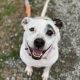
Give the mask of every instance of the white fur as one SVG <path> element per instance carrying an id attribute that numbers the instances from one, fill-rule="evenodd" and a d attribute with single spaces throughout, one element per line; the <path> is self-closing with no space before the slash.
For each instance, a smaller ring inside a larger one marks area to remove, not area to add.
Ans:
<path id="1" fill-rule="evenodd" d="M 27 69 L 26 67 L 26 71 L 28 72 L 28 76 L 30 74 L 31 76 L 32 72 L 32 68 L 33 66 L 36 67 L 45 67 L 44 71 L 42 76 L 43 80 L 47 80 L 49 76 L 49 72 L 51 67 L 57 60 L 59 55 L 58 48 L 58 43 L 60 39 L 60 34 L 59 29 L 55 26 L 55 22 L 53 22 L 50 18 L 44 17 L 31 18 L 25 17 L 22 21 L 22 23 L 21 23 L 25 30 L 24 32 L 22 45 L 21 46 L 20 52 L 20 56 L 22 60 L 26 65 Z M 49 54 L 44 56 L 43 54 L 43 56 L 40 60 L 36 60 L 31 57 L 27 52 L 25 49 L 26 47 L 26 43 L 28 43 L 30 47 L 34 47 L 33 42 L 37 37 L 40 37 L 44 39 L 45 41 L 45 45 L 44 49 L 46 49 L 51 45 L 52 45 L 54 49 L 52 50 L 51 51 Z M 50 37 L 46 36 L 45 33 L 46 30 L 45 29 L 47 24 L 53 25 L 52 26 L 54 29 L 56 33 L 54 36 Z M 33 33 L 29 31 L 30 26 L 31 27 L 35 27 L 36 29 L 34 33 L 33 31 Z M 26 20 L 28 21 L 28 24 L 24 24 L 23 21 Z M 44 58 L 45 57 L 47 58 Z"/>

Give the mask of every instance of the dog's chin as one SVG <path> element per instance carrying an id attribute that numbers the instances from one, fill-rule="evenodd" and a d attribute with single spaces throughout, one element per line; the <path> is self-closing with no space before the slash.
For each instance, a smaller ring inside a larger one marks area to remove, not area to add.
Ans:
<path id="1" fill-rule="evenodd" d="M 33 59 L 38 60 L 42 58 L 42 57 L 46 52 L 49 48 L 45 50 L 44 49 L 40 49 L 32 48 L 28 45 L 29 48 L 31 53 L 30 54 Z"/>

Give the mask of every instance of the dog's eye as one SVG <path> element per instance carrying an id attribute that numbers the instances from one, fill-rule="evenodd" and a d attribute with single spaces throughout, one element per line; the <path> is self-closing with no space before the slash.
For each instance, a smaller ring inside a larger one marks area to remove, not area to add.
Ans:
<path id="1" fill-rule="evenodd" d="M 53 34 L 54 33 L 50 30 L 49 30 L 45 33 L 49 36 L 52 36 Z"/>
<path id="2" fill-rule="evenodd" d="M 34 31 L 34 27 L 33 27 L 28 30 L 33 31 Z"/>

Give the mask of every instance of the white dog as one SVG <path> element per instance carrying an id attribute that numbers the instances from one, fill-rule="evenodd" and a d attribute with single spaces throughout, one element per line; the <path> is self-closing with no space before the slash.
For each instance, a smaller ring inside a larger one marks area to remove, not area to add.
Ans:
<path id="1" fill-rule="evenodd" d="M 62 26 L 62 24 L 61 20 L 57 19 L 53 19 L 53 20 L 47 17 L 37 17 L 35 18 L 25 17 L 22 21 L 21 23 L 24 28 L 25 32 L 24 30 L 23 41 L 23 42 L 21 46 L 20 52 L 20 56 L 22 60 L 26 65 L 26 69 L 25 70 L 27 73 L 27 75 L 31 76 L 33 71 L 32 67 L 45 67 L 42 75 L 43 80 L 47 80 L 49 76 L 49 72 L 51 67 L 58 59 L 59 54 L 58 49 L 58 43 L 60 39 L 60 35 L 59 28 L 63 27 Z"/>

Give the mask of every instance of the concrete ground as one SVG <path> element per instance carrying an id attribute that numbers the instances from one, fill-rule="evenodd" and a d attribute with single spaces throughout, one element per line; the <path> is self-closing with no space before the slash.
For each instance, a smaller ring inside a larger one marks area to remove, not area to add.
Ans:
<path id="1" fill-rule="evenodd" d="M 80 80 L 80 0 L 51 0 L 49 4 L 48 10 L 46 15 L 52 18 L 60 18 L 63 22 L 63 28 L 60 30 L 61 34 L 61 40 L 59 44 L 59 49 L 60 55 L 58 60 L 56 64 L 54 64 L 50 72 L 50 75 L 49 80 Z M 20 46 L 22 41 L 23 29 L 20 23 L 24 16 L 25 16 L 25 12 L 24 1 L 22 0 L 0 0 L 0 80 L 37 80 L 41 80 L 41 77 L 42 69 L 35 69 L 34 67 L 34 72 L 32 77 L 29 79 L 25 72 L 24 71 L 25 66 L 23 62 L 21 60 L 19 56 L 19 52 Z M 46 0 L 29 0 L 32 2 L 30 2 L 32 6 L 32 16 L 39 16 L 40 14 L 45 1 Z"/>

